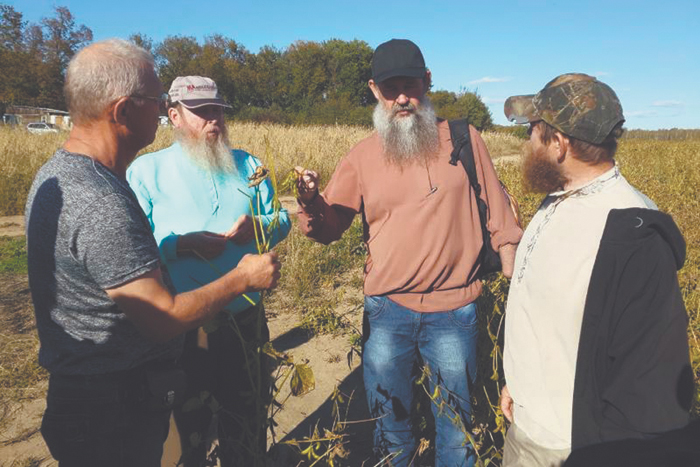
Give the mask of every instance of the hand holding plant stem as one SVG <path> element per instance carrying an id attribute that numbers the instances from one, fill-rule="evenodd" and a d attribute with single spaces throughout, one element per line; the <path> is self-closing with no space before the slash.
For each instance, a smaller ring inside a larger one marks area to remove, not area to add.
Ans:
<path id="1" fill-rule="evenodd" d="M 246 254 L 239 262 L 237 267 L 246 279 L 250 290 L 260 291 L 275 288 L 280 277 L 280 263 L 276 253 L 272 252 L 259 255 L 254 255 Z"/>
<path id="2" fill-rule="evenodd" d="M 296 187 L 299 200 L 303 203 L 310 203 L 317 196 L 320 178 L 317 172 L 297 166 L 294 170 L 296 177 Z"/>

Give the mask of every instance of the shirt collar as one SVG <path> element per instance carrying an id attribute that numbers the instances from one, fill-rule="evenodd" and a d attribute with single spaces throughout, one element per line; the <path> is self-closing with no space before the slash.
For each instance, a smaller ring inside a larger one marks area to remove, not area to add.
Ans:
<path id="1" fill-rule="evenodd" d="M 556 198 L 581 197 L 595 194 L 601 191 L 621 177 L 621 174 L 617 163 L 616 161 L 614 167 L 605 172 L 582 186 L 577 188 L 550 193 L 549 196 Z"/>

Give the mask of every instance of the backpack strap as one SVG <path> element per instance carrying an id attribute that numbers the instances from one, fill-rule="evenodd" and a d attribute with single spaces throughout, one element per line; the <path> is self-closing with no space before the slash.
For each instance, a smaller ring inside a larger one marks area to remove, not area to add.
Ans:
<path id="1" fill-rule="evenodd" d="M 481 199 L 481 189 L 476 170 L 473 150 L 470 137 L 469 124 L 467 119 L 448 120 L 453 148 L 451 155 L 450 164 L 457 166 L 457 159 L 461 162 L 466 173 L 470 184 L 475 194 L 481 226 L 483 244 L 477 260 L 469 274 L 468 279 L 468 284 L 476 279 L 476 270 L 483 261 L 486 254 L 486 250 L 490 245 L 490 233 L 487 227 L 487 215 L 488 207 L 485 202 Z"/>
<path id="2" fill-rule="evenodd" d="M 467 174 L 470 183 L 475 193 L 477 199 L 480 199 L 481 189 L 477 176 L 469 128 L 469 124 L 467 119 L 448 120 L 453 147 L 451 155 L 450 164 L 457 166 L 457 159 L 461 162 Z"/>

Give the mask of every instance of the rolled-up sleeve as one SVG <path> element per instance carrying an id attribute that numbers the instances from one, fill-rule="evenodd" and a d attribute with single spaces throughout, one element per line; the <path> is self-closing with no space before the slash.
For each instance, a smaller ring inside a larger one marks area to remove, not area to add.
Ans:
<path id="1" fill-rule="evenodd" d="M 481 197 L 486 203 L 488 207 L 488 216 L 487 227 L 491 235 L 491 243 L 494 250 L 498 251 L 503 245 L 510 244 L 517 245 L 522 237 L 523 230 L 518 224 L 509 204 L 509 200 L 502 187 L 497 175 L 487 148 L 478 131 L 470 124 L 470 134 L 477 173 L 482 188 Z"/>

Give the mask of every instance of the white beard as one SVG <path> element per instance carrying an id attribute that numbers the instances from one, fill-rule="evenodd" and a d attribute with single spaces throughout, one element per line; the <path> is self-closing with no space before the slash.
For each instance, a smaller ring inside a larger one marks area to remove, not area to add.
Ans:
<path id="1" fill-rule="evenodd" d="M 175 138 L 180 143 L 188 157 L 198 166 L 205 170 L 215 173 L 233 174 L 237 172 L 231 153 L 226 127 L 224 126 L 222 132 L 213 140 L 209 140 L 205 137 L 198 137 L 192 134 L 185 129 L 175 128 Z"/>
<path id="2" fill-rule="evenodd" d="M 387 110 L 381 102 L 376 105 L 373 116 L 374 125 L 382 141 L 384 155 L 387 161 L 400 167 L 408 166 L 418 161 L 427 161 L 437 156 L 439 148 L 439 143 L 437 119 L 431 101 L 424 95 L 420 100 L 420 105 L 416 108 L 410 103 L 405 106 L 394 104 L 391 110 Z M 407 116 L 397 116 L 398 111 L 411 108 L 414 112 Z"/>

